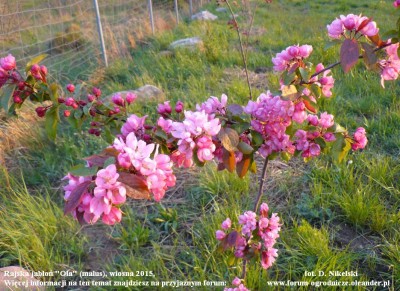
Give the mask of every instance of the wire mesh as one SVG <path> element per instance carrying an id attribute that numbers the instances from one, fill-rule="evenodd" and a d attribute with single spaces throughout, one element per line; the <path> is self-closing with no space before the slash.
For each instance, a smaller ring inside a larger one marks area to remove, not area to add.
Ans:
<path id="1" fill-rule="evenodd" d="M 0 0 L 0 56 L 12 54 L 17 58 L 19 66 L 23 65 L 36 56 L 42 54 L 49 55 L 44 62 L 55 77 L 61 81 L 73 81 L 77 79 L 84 79 L 95 69 L 102 64 L 102 55 L 96 21 L 96 16 L 92 0 Z M 129 57 L 131 50 L 148 35 L 152 33 L 147 4 L 147 0 L 98 0 L 106 50 L 109 59 L 113 60 L 123 57 Z M 157 33 L 175 27 L 176 23 L 174 0 L 153 0 L 154 26 Z M 179 18 L 189 17 L 189 0 L 178 0 Z M 192 0 L 193 14 L 200 9 L 200 5 L 209 1 L 203 0 Z"/>

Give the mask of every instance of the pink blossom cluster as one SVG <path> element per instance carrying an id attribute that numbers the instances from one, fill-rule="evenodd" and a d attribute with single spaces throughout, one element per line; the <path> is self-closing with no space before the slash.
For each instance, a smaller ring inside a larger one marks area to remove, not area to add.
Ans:
<path id="1" fill-rule="evenodd" d="M 365 16 L 350 14 L 346 15 L 348 16 L 341 15 L 340 18 L 335 19 L 331 24 L 327 25 L 328 35 L 332 38 L 338 39 L 345 35 L 346 30 L 350 32 L 350 37 L 354 37 L 358 32 L 359 34 L 371 37 L 376 35 L 379 31 L 375 22 Z"/>
<path id="2" fill-rule="evenodd" d="M 268 218 L 269 206 L 264 202 L 260 207 L 260 214 L 258 217 L 254 211 L 247 211 L 240 215 L 238 223 L 239 225 L 239 232 L 234 247 L 234 253 L 236 257 L 241 258 L 245 257 L 248 253 L 261 253 L 261 264 L 264 269 L 270 268 L 275 261 L 277 256 L 277 249 L 273 248 L 279 235 L 281 228 L 280 219 L 276 213 L 274 213 Z M 229 239 L 230 233 L 232 230 L 232 222 L 228 217 L 221 225 L 222 230 L 216 230 L 216 237 L 218 240 L 223 242 L 225 239 Z M 260 240 L 256 240 L 259 236 Z"/>
<path id="3" fill-rule="evenodd" d="M 355 150 L 364 149 L 368 141 L 366 136 L 366 132 L 364 128 L 360 127 L 359 127 L 354 134 L 353 138 L 352 149 Z"/>
<path id="4" fill-rule="evenodd" d="M 224 288 L 224 291 L 248 291 L 250 290 L 246 288 L 242 282 L 238 277 L 235 277 L 233 281 L 232 280 L 232 285 L 236 287 L 229 288 L 229 287 Z"/>
<path id="5" fill-rule="evenodd" d="M 196 105 L 196 110 L 199 111 L 203 111 L 208 114 L 214 114 L 225 115 L 226 113 L 227 99 L 227 95 L 223 94 L 220 101 L 217 97 L 212 96 L 205 102 L 200 105 Z"/>
<path id="6" fill-rule="evenodd" d="M 302 60 L 309 57 L 313 50 L 311 45 L 295 45 L 287 48 L 281 52 L 277 54 L 275 58 L 271 58 L 274 65 L 273 69 L 278 72 L 284 71 L 288 70 L 294 66 L 300 66 Z"/>
<path id="7" fill-rule="evenodd" d="M 305 109 L 303 105 L 295 106 L 293 102 L 291 101 L 282 100 L 280 96 L 273 96 L 269 91 L 265 94 L 261 94 L 256 101 L 249 101 L 244 110 L 245 113 L 250 114 L 252 118 L 251 126 L 264 137 L 264 142 L 259 149 L 259 152 L 264 158 L 274 152 L 286 151 L 293 154 L 295 149 L 290 140 L 290 136 L 286 132 L 287 127 L 291 125 L 293 116 L 295 121 L 300 123 L 303 122 L 306 117 L 303 113 Z"/>
<path id="8" fill-rule="evenodd" d="M 400 6 L 400 0 L 396 0 L 393 2 L 393 6 L 396 7 L 396 8 Z"/>
<path id="9" fill-rule="evenodd" d="M 381 84 L 384 89 L 384 81 L 387 80 L 395 80 L 398 78 L 400 71 L 400 60 L 398 54 L 399 43 L 395 43 L 385 48 L 386 54 L 387 54 L 387 58 L 379 61 L 378 63 L 381 70 Z"/>
<path id="10" fill-rule="evenodd" d="M 120 209 L 116 206 L 125 202 L 126 198 L 126 189 L 121 183 L 117 181 L 119 175 L 114 164 L 113 164 L 103 169 L 99 170 L 94 181 L 95 185 L 94 189 L 92 189 L 88 186 L 85 192 L 80 196 L 79 203 L 75 210 L 71 213 L 76 217 L 83 214 L 83 219 L 88 223 L 92 224 L 98 221 L 101 216 L 103 223 L 111 225 L 121 221 L 122 213 Z M 83 183 L 88 181 L 92 181 L 92 177 L 79 177 L 69 174 L 64 178 L 69 180 L 68 184 L 64 188 L 65 193 L 64 198 L 67 201 L 71 199 L 71 194 L 75 189 Z"/>
<path id="11" fill-rule="evenodd" d="M 177 166 L 189 167 L 193 165 L 193 155 L 196 154 L 199 161 L 204 162 L 212 160 L 214 157 L 214 152 L 216 148 L 212 138 L 219 133 L 221 126 L 219 119 L 214 117 L 214 114 L 209 114 L 204 110 L 199 111 L 184 111 L 185 119 L 181 122 L 172 122 L 169 127 L 165 126 L 166 130 L 170 132 L 172 136 L 177 140 L 178 149 L 172 153 L 171 158 Z M 159 124 L 165 121 L 159 120 Z"/>
<path id="12" fill-rule="evenodd" d="M 331 70 L 327 70 L 322 73 L 322 76 L 319 75 L 314 77 L 310 79 L 308 83 L 313 83 L 317 85 L 321 88 L 322 92 L 322 94 L 326 97 L 331 97 L 332 95 L 331 89 L 334 87 L 334 83 L 335 81 L 331 74 L 330 76 Z M 319 63 L 316 67 L 315 69 L 316 73 L 320 72 L 325 69 L 324 68 L 323 64 Z M 310 92 L 307 88 L 307 92 L 311 93 Z M 309 96 L 311 94 L 304 94 Z M 303 94 L 305 93 L 303 90 Z"/>
<path id="13" fill-rule="evenodd" d="M 113 146 L 119 153 L 117 159 L 120 166 L 127 170 L 134 170 L 136 174 L 141 176 L 145 179 L 148 188 L 156 201 L 160 201 L 164 196 L 167 189 L 175 185 L 176 179 L 172 169 L 173 164 L 169 156 L 164 154 L 158 154 L 158 147 L 157 150 L 155 144 L 148 144 L 143 140 L 138 140 L 134 132 L 129 132 L 126 137 L 121 136 L 115 140 Z M 151 156 L 154 151 L 155 150 L 155 154 L 152 158 Z"/>

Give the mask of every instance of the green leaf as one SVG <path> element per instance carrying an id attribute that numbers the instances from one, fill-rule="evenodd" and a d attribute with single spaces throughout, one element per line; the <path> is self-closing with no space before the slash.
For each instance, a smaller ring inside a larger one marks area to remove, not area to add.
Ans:
<path id="1" fill-rule="evenodd" d="M 282 72 L 282 79 L 285 85 L 288 85 L 292 83 L 297 78 L 295 74 L 296 73 L 288 73 L 286 70 L 283 74 Z"/>
<path id="2" fill-rule="evenodd" d="M 250 123 L 245 121 L 241 121 L 241 122 L 234 123 L 232 126 L 232 127 L 236 132 L 240 134 L 244 132 L 249 129 L 250 125 Z"/>
<path id="3" fill-rule="evenodd" d="M 49 85 L 50 93 L 50 97 L 53 102 L 56 103 L 58 102 L 59 92 L 59 87 L 57 83 L 53 83 Z"/>
<path id="4" fill-rule="evenodd" d="M 242 141 L 240 141 L 237 147 L 239 150 L 240 151 L 244 154 L 251 154 L 254 150 L 254 148 L 250 145 Z"/>
<path id="5" fill-rule="evenodd" d="M 109 157 L 109 158 L 105 160 L 103 167 L 104 168 L 106 168 L 108 166 L 116 163 L 116 161 L 115 157 Z"/>
<path id="6" fill-rule="evenodd" d="M 341 47 L 340 54 L 340 59 L 342 68 L 345 73 L 349 72 L 353 66 L 357 63 L 359 56 L 359 49 L 358 42 L 354 39 L 345 39 Z"/>
<path id="7" fill-rule="evenodd" d="M 241 105 L 237 104 L 232 104 L 228 106 L 227 109 L 231 114 L 232 112 L 232 115 L 241 115 L 243 112 L 243 107 Z"/>
<path id="8" fill-rule="evenodd" d="M 264 140 L 263 136 L 258 132 L 253 130 L 251 132 L 252 140 L 252 144 L 256 147 L 258 147 L 262 145 L 264 141 Z"/>
<path id="9" fill-rule="evenodd" d="M 310 87 L 310 89 L 314 97 L 317 98 L 321 97 L 322 91 L 320 87 L 321 86 L 315 85 L 317 84 L 312 84 Z"/>
<path id="10" fill-rule="evenodd" d="M 83 84 L 79 84 L 75 86 L 75 90 L 73 96 L 75 100 L 79 100 L 80 98 L 81 91 L 83 86 Z"/>
<path id="11" fill-rule="evenodd" d="M 8 85 L 6 86 L 5 86 L 0 89 L 1 105 L 8 114 L 10 106 L 10 104 L 11 106 L 13 94 L 16 87 L 15 85 Z"/>
<path id="12" fill-rule="evenodd" d="M 309 71 L 301 67 L 300 66 L 299 71 L 301 76 L 303 80 L 303 81 L 307 82 L 309 79 L 310 75 Z"/>
<path id="13" fill-rule="evenodd" d="M 26 66 L 25 70 L 27 74 L 28 73 L 33 65 L 36 64 L 40 63 L 40 62 L 48 56 L 48 54 L 43 54 L 39 55 L 30 60 L 26 65 Z"/>
<path id="14" fill-rule="evenodd" d="M 335 161 L 342 162 L 347 155 L 348 152 L 351 148 L 351 141 L 347 138 L 345 138 L 343 134 L 339 133 L 335 135 L 336 139 L 333 144 L 331 149 L 332 155 L 335 160 Z"/>
<path id="15" fill-rule="evenodd" d="M 85 167 L 87 166 L 80 164 L 82 165 L 77 165 L 71 168 L 69 172 L 70 173 L 73 175 L 78 176 L 92 176 L 97 174 L 98 168 L 96 167 Z"/>
<path id="16" fill-rule="evenodd" d="M 197 165 L 195 166 L 202 167 L 205 165 L 205 162 L 200 161 L 197 155 L 197 152 L 195 152 L 192 157 L 194 162 Z"/>
<path id="17" fill-rule="evenodd" d="M 163 130 L 160 129 L 156 130 L 155 135 L 160 138 L 164 140 L 167 140 L 168 138 L 167 134 L 163 131 Z"/>
<path id="18" fill-rule="evenodd" d="M 46 118 L 45 125 L 46 132 L 49 138 L 53 140 L 55 140 L 57 133 L 57 128 L 59 120 L 59 106 L 57 106 L 53 105 L 49 110 L 47 110 L 45 117 Z"/>

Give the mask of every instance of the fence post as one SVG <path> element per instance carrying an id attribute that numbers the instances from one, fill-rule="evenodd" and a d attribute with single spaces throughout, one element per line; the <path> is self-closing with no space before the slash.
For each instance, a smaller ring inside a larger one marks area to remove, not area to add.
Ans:
<path id="1" fill-rule="evenodd" d="M 93 2 L 96 14 L 97 23 L 98 33 L 99 35 L 101 48 L 104 61 L 106 68 L 108 65 L 107 54 L 106 52 L 104 40 L 102 27 L 100 17 L 100 13 L 98 4 L 97 0 L 93 0 Z"/>
<path id="2" fill-rule="evenodd" d="M 190 17 L 192 17 L 193 13 L 193 5 L 192 0 L 189 0 L 189 5 Z"/>
<path id="3" fill-rule="evenodd" d="M 150 20 L 152 32 L 153 35 L 155 32 L 154 24 L 153 9 L 152 0 L 148 0 L 148 7 Z"/>
<path id="4" fill-rule="evenodd" d="M 178 26 L 179 23 L 179 17 L 178 4 L 178 0 L 174 0 L 175 8 L 176 18 L 176 22 Z"/>

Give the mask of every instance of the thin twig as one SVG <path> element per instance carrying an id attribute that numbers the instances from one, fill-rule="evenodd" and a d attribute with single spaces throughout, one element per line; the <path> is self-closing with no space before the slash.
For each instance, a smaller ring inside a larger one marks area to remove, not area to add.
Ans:
<path id="1" fill-rule="evenodd" d="M 259 185 L 259 190 L 258 195 L 255 202 L 253 210 L 256 213 L 260 204 L 263 193 L 263 189 L 266 178 L 266 172 L 268 164 L 268 158 L 266 158 L 264 162 L 263 168 L 260 177 Z"/>
<path id="2" fill-rule="evenodd" d="M 240 46 L 240 50 L 242 59 L 245 69 L 246 76 L 248 88 L 250 96 L 250 100 L 252 100 L 252 92 L 251 85 L 250 83 L 248 70 L 246 57 L 244 52 L 242 39 L 241 36 L 239 29 L 237 20 L 233 10 L 229 2 L 229 0 L 225 0 L 226 3 L 229 9 L 232 16 L 237 33 Z"/>

